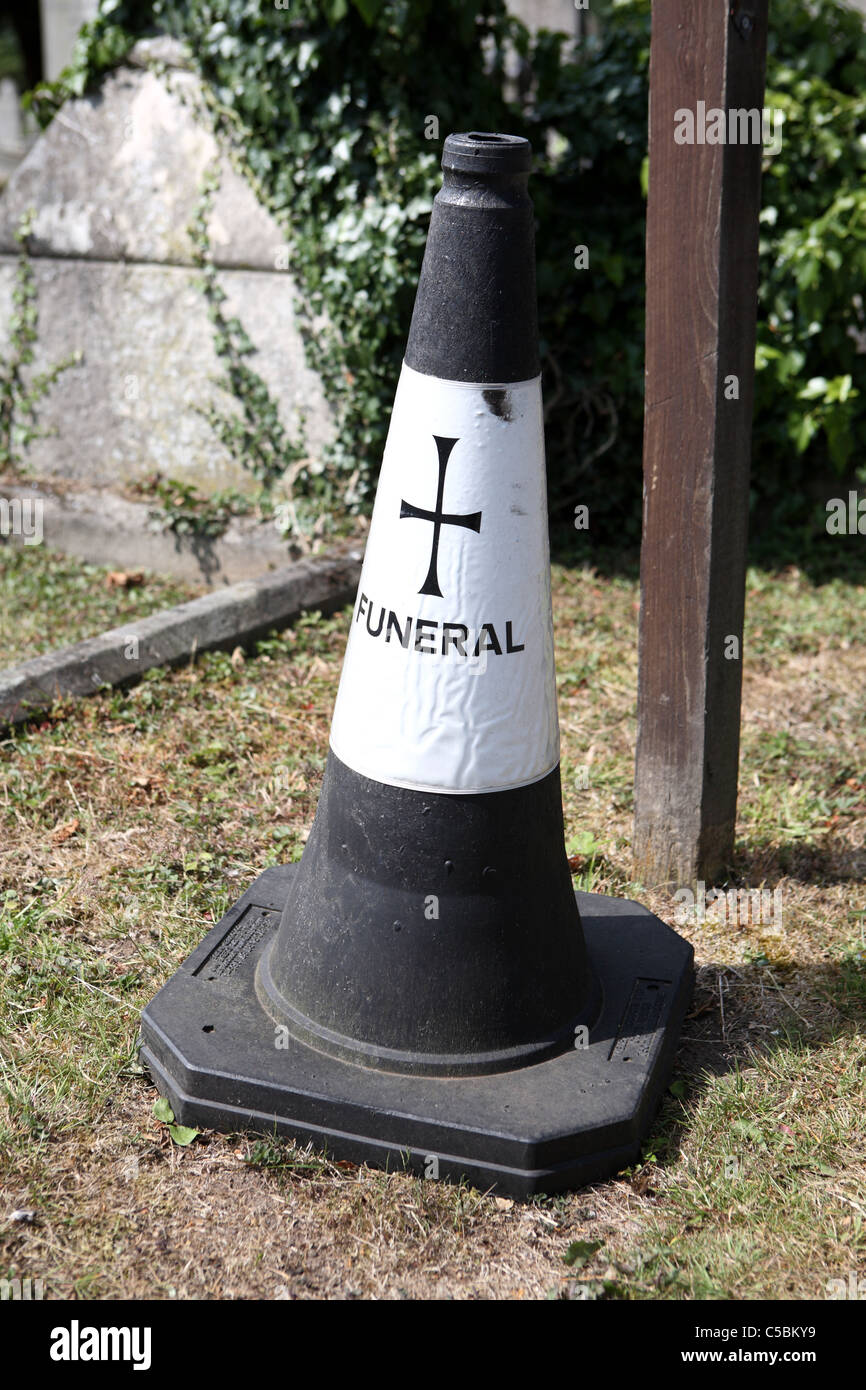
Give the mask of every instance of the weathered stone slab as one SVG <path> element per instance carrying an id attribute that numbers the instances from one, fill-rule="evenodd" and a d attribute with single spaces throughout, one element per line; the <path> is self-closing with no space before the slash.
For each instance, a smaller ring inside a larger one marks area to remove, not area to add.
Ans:
<path id="1" fill-rule="evenodd" d="M 319 376 L 308 367 L 296 319 L 297 286 L 292 277 L 283 232 L 217 144 L 204 111 L 203 87 L 181 45 L 165 37 L 138 42 L 124 66 L 107 75 L 99 90 L 65 104 L 9 180 L 0 202 L 0 355 L 6 349 L 18 252 L 15 235 L 25 214 L 32 219 L 28 247 L 38 293 L 39 322 L 35 361 L 24 376 L 36 376 L 76 351 L 83 355 L 80 364 L 64 372 L 40 406 L 39 427 L 49 434 L 29 444 L 24 461 L 29 476 L 48 481 L 64 477 L 108 489 L 158 472 L 208 492 L 230 488 L 253 491 L 258 485 L 239 460 L 230 457 L 202 412 L 212 405 L 228 416 L 239 412 L 238 400 L 213 385 L 222 372 L 189 232 L 206 174 L 220 177 L 207 222 L 212 260 L 226 298 L 225 316 L 238 318 L 256 349 L 247 365 L 264 380 L 290 438 L 299 441 L 302 412 L 308 457 L 318 460 L 335 429 Z"/>
<path id="2" fill-rule="evenodd" d="M 194 114 L 202 86 L 194 73 L 174 68 L 164 78 L 144 69 L 123 67 L 108 75 L 98 92 L 67 102 L 12 176 L 0 202 L 0 251 L 15 251 L 14 236 L 24 212 L 34 209 L 31 249 L 37 255 L 192 266 L 194 248 L 188 232 L 205 172 L 215 165 L 221 182 L 207 226 L 215 265 L 273 271 L 286 261 L 285 237 L 247 183 L 220 153 L 210 129 Z"/>
<path id="3" fill-rule="evenodd" d="M 284 568 L 288 562 L 303 557 L 301 548 L 282 537 L 275 523 L 244 516 L 232 518 L 224 534 L 217 537 L 183 534 L 153 527 L 153 505 L 124 497 L 111 490 L 57 484 L 57 490 L 41 487 L 0 483 L 0 527 L 8 544 L 43 544 L 52 551 L 86 558 L 91 563 L 129 570 L 149 570 L 210 587 L 222 587 Z M 22 534 L 2 524 L 8 516 L 14 516 L 16 507 L 23 510 L 29 524 Z"/>
<path id="4" fill-rule="evenodd" d="M 301 562 L 261 579 L 245 582 L 122 626 L 75 645 L 27 661 L 0 673 L 0 724 L 20 723 L 61 696 L 86 696 L 106 685 L 129 685 L 155 666 L 180 664 L 198 652 L 246 646 L 269 631 L 285 627 L 307 609 L 329 612 L 353 599 L 360 570 L 359 561 L 348 555 Z"/>
<path id="5" fill-rule="evenodd" d="M 212 383 L 222 371 L 196 270 L 182 267 L 41 258 L 33 260 L 39 302 L 39 330 L 33 373 L 40 372 L 79 349 L 83 362 L 62 373 L 40 406 L 39 427 L 54 432 L 28 446 L 27 469 L 37 477 L 68 477 L 108 486 L 143 478 L 154 471 L 194 483 L 206 492 L 232 487 L 251 492 L 257 485 L 240 463 L 230 458 L 199 411 L 211 400 L 228 413 L 237 412 L 237 402 Z M 295 431 L 299 409 L 305 412 L 308 453 L 315 460 L 334 430 L 318 376 L 308 368 L 293 313 L 294 288 L 288 275 L 224 269 L 218 279 L 227 294 L 226 313 L 237 314 L 258 351 L 249 363 L 266 383 L 288 429 Z M 0 256 L 0 353 L 6 348 L 16 267 L 15 257 Z"/>

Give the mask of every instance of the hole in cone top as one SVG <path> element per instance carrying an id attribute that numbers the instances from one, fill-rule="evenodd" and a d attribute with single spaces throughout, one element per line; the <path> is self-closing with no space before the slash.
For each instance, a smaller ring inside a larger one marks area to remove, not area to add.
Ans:
<path id="1" fill-rule="evenodd" d="M 525 138 L 501 133 L 473 131 L 449 135 L 445 142 L 442 162 L 443 168 L 478 173 L 527 174 L 531 169 L 532 151 L 530 143 Z"/>

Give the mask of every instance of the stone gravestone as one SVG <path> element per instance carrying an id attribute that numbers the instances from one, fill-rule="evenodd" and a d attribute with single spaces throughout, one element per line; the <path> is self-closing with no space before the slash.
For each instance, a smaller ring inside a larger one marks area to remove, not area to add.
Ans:
<path id="1" fill-rule="evenodd" d="M 186 67 L 182 48 L 166 38 L 139 42 L 124 66 L 111 73 L 98 91 L 66 103 L 14 174 L 0 200 L 0 355 L 6 350 L 18 251 L 14 234 L 30 209 L 33 227 L 28 243 L 38 291 L 39 328 L 34 374 L 79 351 L 81 363 L 64 370 L 39 408 L 39 428 L 47 433 L 27 446 L 27 476 L 73 495 L 99 493 L 99 510 L 111 509 L 110 493 L 155 473 L 194 485 L 203 494 L 226 488 L 255 491 L 255 480 L 223 446 L 202 413 L 213 402 L 223 414 L 237 411 L 237 402 L 213 382 L 222 372 L 189 227 L 200 204 L 204 178 L 215 174 L 218 184 L 205 224 L 227 316 L 237 316 L 257 351 L 249 362 L 265 383 L 290 435 L 304 439 L 307 457 L 317 459 L 334 429 L 319 377 L 308 368 L 293 306 L 298 293 L 283 232 L 219 149 L 202 112 L 200 79 Z"/>

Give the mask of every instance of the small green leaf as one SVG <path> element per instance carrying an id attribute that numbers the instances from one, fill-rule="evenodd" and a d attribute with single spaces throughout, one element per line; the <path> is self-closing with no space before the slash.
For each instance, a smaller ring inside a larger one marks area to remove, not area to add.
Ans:
<path id="1" fill-rule="evenodd" d="M 354 5 L 368 27 L 373 24 L 382 6 L 382 0 L 353 0 Z"/>
<path id="2" fill-rule="evenodd" d="M 172 1109 L 167 1099 L 161 1097 L 154 1103 L 153 1110 L 153 1114 L 161 1123 L 172 1124 L 175 1117 Z"/>
<path id="3" fill-rule="evenodd" d="M 750 1140 L 762 1147 L 766 1147 L 762 1131 L 758 1125 L 751 1121 L 743 1119 L 735 1121 L 731 1127 L 733 1132 L 745 1139 Z"/>
<path id="4" fill-rule="evenodd" d="M 591 856 L 596 854 L 601 850 L 601 845 L 591 831 L 580 831 L 568 840 L 567 853 L 571 855 L 576 854 Z"/>
<path id="5" fill-rule="evenodd" d="M 200 1131 L 180 1125 L 171 1124 L 167 1127 L 172 1138 L 179 1146 L 185 1146 L 190 1144 L 198 1135 Z"/>
<path id="6" fill-rule="evenodd" d="M 678 1079 L 670 1084 L 669 1089 L 670 1094 L 677 1098 L 682 1099 L 687 1093 L 687 1083 L 682 1079 Z"/>
<path id="7" fill-rule="evenodd" d="M 564 1263 L 573 1268 L 581 1268 L 586 1265 L 603 1244 L 603 1241 L 585 1241 L 577 1240 L 570 1244 L 563 1258 Z"/>
<path id="8" fill-rule="evenodd" d="M 640 188 L 645 199 L 648 195 L 649 179 L 649 157 L 647 154 L 642 161 L 640 171 Z"/>

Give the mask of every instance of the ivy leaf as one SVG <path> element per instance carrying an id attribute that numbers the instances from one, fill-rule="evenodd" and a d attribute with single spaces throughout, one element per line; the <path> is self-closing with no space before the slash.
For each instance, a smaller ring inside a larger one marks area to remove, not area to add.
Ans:
<path id="1" fill-rule="evenodd" d="M 66 85 L 72 94 L 79 97 L 83 95 L 87 84 L 87 72 L 83 69 L 69 71 L 65 79 Z"/>
<path id="2" fill-rule="evenodd" d="M 798 453 L 803 453 L 806 449 L 817 431 L 818 425 L 814 417 L 809 414 L 805 414 L 795 427 L 794 442 Z"/>
<path id="3" fill-rule="evenodd" d="M 745 1140 L 755 1143 L 758 1148 L 767 1148 L 761 1128 L 752 1121 L 742 1119 L 734 1121 L 731 1127 L 732 1131 Z"/>
<path id="4" fill-rule="evenodd" d="M 346 17 L 348 6 L 347 0 L 324 0 L 323 7 L 326 19 L 330 27 L 333 27 Z"/>
<path id="5" fill-rule="evenodd" d="M 585 1266 L 589 1261 L 602 1246 L 603 1241 L 584 1241 L 578 1240 L 571 1243 L 563 1257 L 563 1262 L 572 1268 L 579 1269 Z"/>
<path id="6" fill-rule="evenodd" d="M 812 400 L 820 398 L 827 394 L 828 383 L 826 378 L 822 377 L 814 377 L 809 380 L 806 385 L 799 393 L 800 399 L 807 400 Z"/>
<path id="7" fill-rule="evenodd" d="M 649 179 L 649 157 L 647 154 L 642 161 L 640 171 L 640 188 L 645 199 L 648 195 Z"/>
<path id="8" fill-rule="evenodd" d="M 368 27 L 373 24 L 382 7 L 382 0 L 353 0 L 353 4 Z"/>
<path id="9" fill-rule="evenodd" d="M 200 1132 L 199 1130 L 175 1124 L 171 1124 L 167 1127 L 172 1138 L 179 1146 L 187 1146 L 197 1137 Z"/>
<path id="10" fill-rule="evenodd" d="M 167 1099 L 161 1097 L 154 1103 L 153 1110 L 154 1116 L 161 1122 L 171 1125 L 175 1117 L 172 1109 Z"/>

